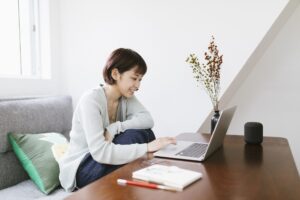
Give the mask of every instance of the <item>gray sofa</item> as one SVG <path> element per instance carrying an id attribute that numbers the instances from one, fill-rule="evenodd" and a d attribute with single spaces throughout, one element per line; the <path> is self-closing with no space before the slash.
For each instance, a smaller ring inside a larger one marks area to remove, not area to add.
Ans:
<path id="1" fill-rule="evenodd" d="M 28 176 L 17 159 L 7 139 L 7 132 L 24 133 L 35 133 L 58 132 L 64 134 L 69 140 L 69 132 L 71 128 L 72 112 L 73 114 L 72 104 L 72 100 L 70 96 L 54 96 L 50 97 L 38 97 L 24 98 L 0 99 L 0 199 L 10 200 L 41 199 L 54 199 L 52 200 L 62 199 L 70 194 L 66 192 L 61 188 L 58 188 L 49 195 L 43 194 L 34 184 L 29 178 Z"/>

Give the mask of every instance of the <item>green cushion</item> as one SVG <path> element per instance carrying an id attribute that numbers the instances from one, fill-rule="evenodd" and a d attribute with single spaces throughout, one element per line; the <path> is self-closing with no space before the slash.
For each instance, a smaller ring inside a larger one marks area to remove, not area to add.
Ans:
<path id="1" fill-rule="evenodd" d="M 66 144 L 67 140 L 62 134 L 56 133 L 29 134 L 23 134 L 9 133 L 8 136 L 9 141 L 16 155 L 27 173 L 32 180 L 43 193 L 48 194 L 56 188 L 60 184 L 58 176 L 59 176 L 59 168 L 52 151 L 53 147 L 56 145 Z"/>

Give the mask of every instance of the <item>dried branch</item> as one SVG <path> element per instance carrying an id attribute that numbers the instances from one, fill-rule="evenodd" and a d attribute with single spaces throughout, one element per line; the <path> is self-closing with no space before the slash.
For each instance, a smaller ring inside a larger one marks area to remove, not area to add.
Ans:
<path id="1" fill-rule="evenodd" d="M 223 55 L 219 55 L 219 51 L 216 44 L 215 43 L 213 35 L 208 47 L 208 52 L 204 52 L 204 59 L 206 63 L 200 63 L 199 60 L 195 54 L 190 54 L 186 61 L 186 62 L 190 64 L 192 68 L 194 77 L 197 81 L 203 85 L 210 98 L 214 108 L 214 110 L 218 110 L 219 97 L 220 87 L 220 67 L 223 62 Z"/>

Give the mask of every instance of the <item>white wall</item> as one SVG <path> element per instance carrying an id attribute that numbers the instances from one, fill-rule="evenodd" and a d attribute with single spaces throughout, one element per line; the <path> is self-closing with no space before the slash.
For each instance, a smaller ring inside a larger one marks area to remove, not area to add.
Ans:
<path id="1" fill-rule="evenodd" d="M 238 109 L 230 129 L 230 133 L 242 133 L 244 123 L 248 121 L 258 121 L 263 123 L 264 127 L 264 135 L 269 136 L 275 136 L 287 138 L 289 143 L 298 168 L 298 173 L 300 170 L 300 151 L 299 147 L 300 139 L 299 123 L 300 103 L 300 80 L 299 76 L 300 72 L 300 41 L 299 37 L 300 33 L 300 7 L 299 5 L 292 15 L 273 41 L 265 53 L 259 61 L 254 67 L 252 72 L 240 87 L 238 91 L 233 97 L 230 104 L 238 104 Z"/>
<path id="2" fill-rule="evenodd" d="M 63 74 L 61 73 L 60 60 L 60 33 L 58 29 L 59 25 L 59 11 L 58 0 L 49 0 L 50 12 L 50 33 L 51 59 L 50 61 L 51 65 L 51 79 L 32 79 L 28 78 L 24 79 L 12 78 L 4 78 L 0 77 L 0 97 L 6 97 L 4 98 L 11 97 L 30 96 L 51 95 L 62 94 L 61 86 L 63 83 Z"/>
<path id="3" fill-rule="evenodd" d="M 216 42 L 224 56 L 224 63 L 222 67 L 222 79 L 221 88 L 223 92 L 251 54 L 286 4 L 288 0 L 264 1 L 240 1 L 236 0 L 224 1 L 218 0 L 208 1 L 188 0 L 184 1 L 176 0 L 153 1 L 139 0 L 112 0 L 108 1 L 90 0 L 83 1 L 77 0 L 60 0 L 61 60 L 65 82 L 63 92 L 72 94 L 76 103 L 80 95 L 86 90 L 102 81 L 102 68 L 110 52 L 116 48 L 123 47 L 131 48 L 139 52 L 145 59 L 148 65 L 148 71 L 143 81 L 141 89 L 137 95 L 142 102 L 151 112 L 155 121 L 155 131 L 157 135 L 175 135 L 184 131 L 196 131 L 209 112 L 213 108 L 204 90 L 197 87 L 190 68 L 185 62 L 186 57 L 193 52 L 200 54 L 201 59 L 210 39 L 211 33 L 215 36 Z"/>

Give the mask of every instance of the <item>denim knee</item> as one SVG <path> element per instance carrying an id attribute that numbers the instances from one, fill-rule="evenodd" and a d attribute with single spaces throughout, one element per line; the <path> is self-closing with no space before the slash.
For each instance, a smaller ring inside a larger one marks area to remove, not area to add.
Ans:
<path id="1" fill-rule="evenodd" d="M 81 162 L 79 168 L 77 169 L 76 176 L 76 180 L 77 188 L 79 189 L 95 181 L 117 169 L 124 165 L 117 165 L 101 164 L 94 160 L 90 153 L 88 153 Z"/>
<path id="2" fill-rule="evenodd" d="M 116 144 L 129 144 L 140 143 L 138 144 L 147 143 L 153 141 L 155 138 L 155 136 L 152 130 L 150 129 L 129 129 L 125 131 L 116 136 L 113 141 Z"/>

